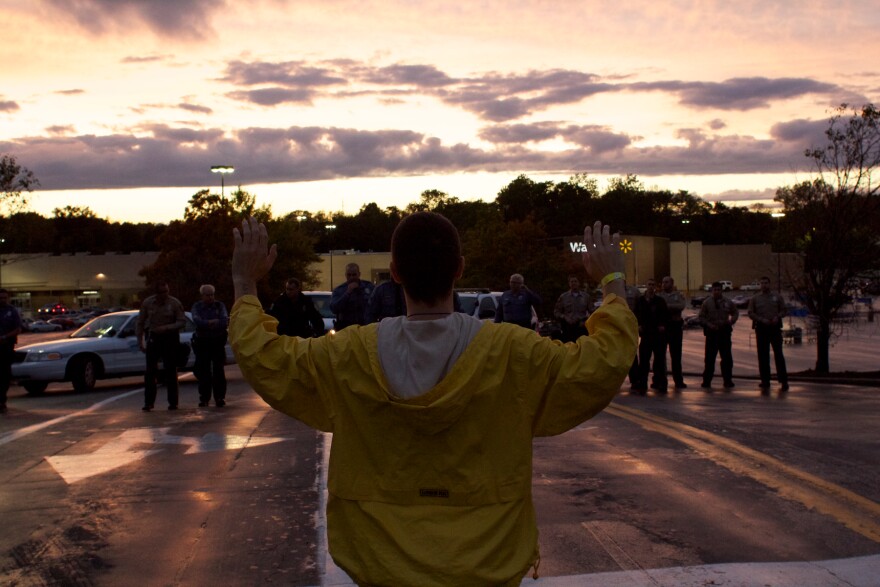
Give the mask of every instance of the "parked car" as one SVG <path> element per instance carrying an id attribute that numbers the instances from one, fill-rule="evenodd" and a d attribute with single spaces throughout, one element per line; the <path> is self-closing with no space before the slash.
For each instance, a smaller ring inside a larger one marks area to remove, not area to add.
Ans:
<path id="1" fill-rule="evenodd" d="M 691 306 L 695 308 L 699 308 L 702 304 L 709 296 L 693 296 L 690 301 Z"/>
<path id="2" fill-rule="evenodd" d="M 59 324 L 51 323 L 44 320 L 33 320 L 28 324 L 27 329 L 32 332 L 53 332 L 62 330 L 62 326 Z"/>
<path id="3" fill-rule="evenodd" d="M 700 320 L 698 315 L 692 315 L 683 318 L 683 329 L 695 329 L 702 328 L 702 323 Z"/>
<path id="4" fill-rule="evenodd" d="M 494 320 L 501 297 L 503 292 L 493 291 L 486 289 L 480 290 L 456 290 L 461 306 L 461 311 L 465 313 L 483 320 Z M 531 324 L 533 328 L 537 330 L 539 323 L 537 314 L 532 307 L 532 315 Z"/>
<path id="5" fill-rule="evenodd" d="M 482 319 L 494 319 L 499 299 L 502 292 L 493 292 L 487 289 L 476 289 L 474 290 L 457 290 L 461 312 Z"/>
<path id="6" fill-rule="evenodd" d="M 321 315 L 324 324 L 325 334 L 331 334 L 335 333 L 335 315 L 330 309 L 330 303 L 333 292 L 327 291 L 304 291 L 303 294 L 310 298 L 313 302 L 316 308 Z"/>
<path id="7" fill-rule="evenodd" d="M 722 291 L 729 291 L 733 290 L 733 283 L 728 280 L 719 280 L 722 286 Z M 701 288 L 705 291 L 712 291 L 712 283 L 707 283 Z"/>
<path id="8" fill-rule="evenodd" d="M 77 392 L 84 392 L 93 389 L 98 379 L 143 375 L 145 368 L 145 356 L 139 349 L 135 329 L 138 312 L 131 310 L 103 315 L 91 321 L 74 332 L 68 337 L 56 340 L 26 345 L 16 349 L 11 378 L 17 382 L 31 395 L 43 393 L 50 382 L 70 381 Z M 194 358 L 190 345 L 195 326 L 187 311 L 187 322 L 181 333 L 181 351 L 179 369 L 192 369 Z M 227 361 L 231 362 L 232 352 L 227 344 Z M 60 325 L 48 324 L 51 328 L 60 330 Z"/>
<path id="9" fill-rule="evenodd" d="M 755 280 L 749 283 L 741 285 L 739 288 L 742 291 L 760 291 L 761 287 L 761 284 L 760 280 Z"/>
<path id="10" fill-rule="evenodd" d="M 76 322 L 69 316 L 62 316 L 60 315 L 53 318 L 48 319 L 47 322 L 51 324 L 56 324 L 61 326 L 61 329 L 71 329 L 77 326 Z"/>
<path id="11" fill-rule="evenodd" d="M 749 301 L 752 296 L 743 294 L 740 294 L 730 299 L 736 306 L 738 308 L 742 309 L 748 307 Z"/>

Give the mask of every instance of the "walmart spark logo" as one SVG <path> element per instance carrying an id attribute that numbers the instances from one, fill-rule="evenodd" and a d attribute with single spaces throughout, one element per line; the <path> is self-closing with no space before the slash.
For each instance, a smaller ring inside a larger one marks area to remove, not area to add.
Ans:
<path id="1" fill-rule="evenodd" d="M 627 239 L 625 239 L 620 242 L 620 247 L 621 251 L 625 254 L 630 253 L 632 250 L 632 242 Z"/>

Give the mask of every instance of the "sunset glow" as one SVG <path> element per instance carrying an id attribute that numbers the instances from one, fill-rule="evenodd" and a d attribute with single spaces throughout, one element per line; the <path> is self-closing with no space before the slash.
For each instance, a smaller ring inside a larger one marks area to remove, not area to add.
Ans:
<path id="1" fill-rule="evenodd" d="M 633 172 L 649 187 L 688 190 L 711 201 L 769 203 L 777 187 L 804 179 L 810 170 L 803 150 L 821 142 L 831 109 L 843 102 L 858 106 L 879 100 L 880 1 L 798 2 L 609 2 L 602 0 L 453 3 L 328 0 L 316 4 L 279 0 L 181 0 L 169 3 L 144 0 L 0 0 L 6 38 L 0 49 L 0 153 L 11 154 L 41 181 L 30 208 L 45 215 L 65 204 L 84 206 L 111 220 L 166 222 L 181 217 L 187 201 L 199 188 L 220 192 L 220 179 L 211 166 L 234 165 L 235 172 L 224 177 L 226 193 L 239 184 L 280 215 L 295 210 L 356 212 L 365 202 L 405 207 L 427 189 L 440 189 L 462 199 L 491 199 L 518 174 L 557 182 L 584 171 L 598 178 L 602 190 L 608 178 Z"/>

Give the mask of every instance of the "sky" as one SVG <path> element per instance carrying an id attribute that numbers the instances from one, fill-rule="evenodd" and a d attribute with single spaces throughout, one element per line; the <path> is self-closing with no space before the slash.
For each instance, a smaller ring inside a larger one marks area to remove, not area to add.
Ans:
<path id="1" fill-rule="evenodd" d="M 635 173 L 648 188 L 687 190 L 711 202 L 771 205 L 776 188 L 808 179 L 811 171 L 803 150 L 821 144 L 834 106 L 880 103 L 880 0 L 786 1 L 474 0 L 470 2 L 345 0 L 0 0 L 5 41 L 0 46 L 0 151 L 35 173 L 41 184 L 30 198 L 30 209 L 45 215 L 67 205 L 86 207 L 110 221 L 165 222 L 182 218 L 188 199 L 200 189 L 222 190 L 212 165 L 234 165 L 234 173 L 224 178 L 226 192 L 240 185 L 279 216 L 296 210 L 355 213 L 366 203 L 403 207 L 425 190 L 438 189 L 463 200 L 493 200 L 501 188 L 522 173 L 538 181 L 562 181 L 579 172 L 596 177 L 602 190 L 610 178 Z"/>

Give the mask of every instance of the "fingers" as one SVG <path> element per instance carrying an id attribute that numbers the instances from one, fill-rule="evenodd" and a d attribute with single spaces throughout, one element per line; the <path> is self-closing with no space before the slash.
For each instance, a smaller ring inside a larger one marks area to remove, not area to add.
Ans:
<path id="1" fill-rule="evenodd" d="M 610 225 L 602 225 L 601 221 L 596 221 L 591 228 L 589 225 L 584 228 L 584 243 L 586 247 L 585 253 L 593 252 L 597 248 L 607 249 L 619 242 L 619 233 L 616 233 L 612 236 L 610 232 Z"/>
<path id="2" fill-rule="evenodd" d="M 241 220 L 241 228 L 233 228 L 234 241 L 236 246 L 254 245 L 258 246 L 268 242 L 268 232 L 264 224 L 259 222 L 252 216 Z"/>

